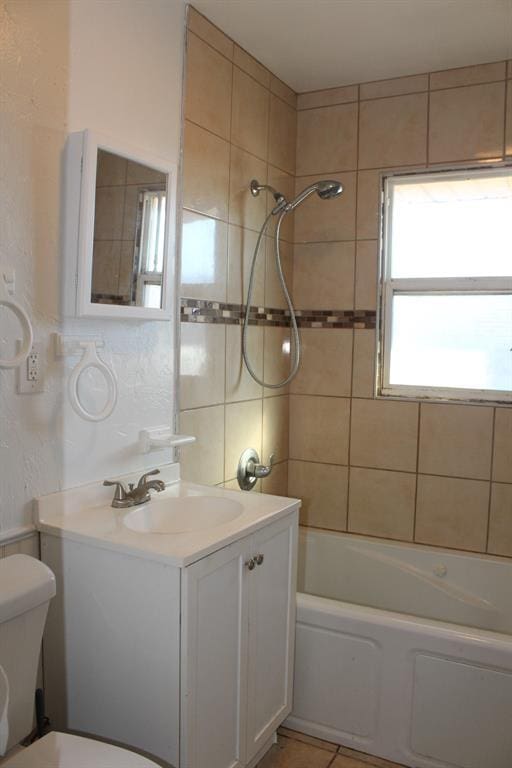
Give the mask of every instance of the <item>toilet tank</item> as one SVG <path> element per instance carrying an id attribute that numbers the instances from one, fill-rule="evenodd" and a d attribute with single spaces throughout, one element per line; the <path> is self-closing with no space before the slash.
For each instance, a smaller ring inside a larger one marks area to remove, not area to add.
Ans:
<path id="1" fill-rule="evenodd" d="M 34 712 L 34 697 L 42 638 L 49 602 L 56 593 L 55 578 L 51 570 L 37 559 L 24 555 L 13 555 L 0 560 L 0 665 L 5 671 L 9 684 L 8 726 L 9 726 L 8 750 L 27 736 L 33 728 Z"/>

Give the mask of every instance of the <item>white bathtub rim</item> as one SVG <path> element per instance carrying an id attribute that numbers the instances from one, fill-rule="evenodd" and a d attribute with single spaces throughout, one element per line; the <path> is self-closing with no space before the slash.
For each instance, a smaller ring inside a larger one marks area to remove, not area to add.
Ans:
<path id="1" fill-rule="evenodd" d="M 410 632 L 418 633 L 420 630 L 430 636 L 441 637 L 456 641 L 468 642 L 474 645 L 486 646 L 491 645 L 498 650 L 510 651 L 512 643 L 512 635 L 504 633 L 457 624 L 368 606 L 364 606 L 301 592 L 297 592 L 297 623 L 310 626 L 325 626 L 325 617 L 332 617 L 337 623 L 342 618 L 376 623 Z M 323 617 L 320 623 L 316 618 L 319 614 Z"/>
<path id="2" fill-rule="evenodd" d="M 512 565 L 512 557 L 502 556 L 469 550 L 451 548 L 393 539 L 325 528 L 300 525 L 299 530 L 299 536 L 307 539 L 308 535 L 340 538 L 347 541 L 349 547 L 357 549 L 357 545 L 366 543 L 373 546 L 377 545 L 382 548 L 389 549 L 397 548 L 405 551 L 413 549 L 440 557 L 444 556 L 452 558 L 463 559 L 468 558 L 493 563 L 497 565 Z"/>

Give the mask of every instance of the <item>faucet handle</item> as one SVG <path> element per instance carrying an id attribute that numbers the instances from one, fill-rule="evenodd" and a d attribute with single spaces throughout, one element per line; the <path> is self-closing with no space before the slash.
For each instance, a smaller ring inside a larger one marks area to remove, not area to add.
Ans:
<path id="1" fill-rule="evenodd" d="M 137 487 L 140 488 L 145 484 L 148 476 L 152 476 L 155 475 L 160 474 L 160 470 L 158 469 L 154 469 L 150 471 L 149 471 L 142 475 L 143 476 L 139 479 Z"/>
<path id="2" fill-rule="evenodd" d="M 127 496 L 127 492 L 122 482 L 118 481 L 110 480 L 104 480 L 103 485 L 106 486 L 115 486 L 114 501 L 124 501 Z"/>
<path id="3" fill-rule="evenodd" d="M 269 464 L 267 465 L 253 461 L 252 461 L 250 466 L 248 468 L 250 473 L 252 473 L 252 476 L 258 479 L 265 478 L 269 476 L 272 470 L 275 457 L 275 454 L 271 454 L 269 458 Z"/>

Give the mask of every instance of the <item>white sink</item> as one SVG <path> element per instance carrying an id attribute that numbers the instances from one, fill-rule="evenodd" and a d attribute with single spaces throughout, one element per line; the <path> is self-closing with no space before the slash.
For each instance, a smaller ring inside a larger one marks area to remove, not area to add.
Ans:
<path id="1" fill-rule="evenodd" d="M 242 504 L 236 501 L 220 497 L 206 496 L 192 496 L 171 498 L 160 500 L 154 499 L 149 503 L 134 509 L 127 514 L 123 520 L 124 525 L 131 530 L 141 533 L 147 533 L 174 534 L 207 530 L 231 522 L 241 515 L 244 510 Z"/>

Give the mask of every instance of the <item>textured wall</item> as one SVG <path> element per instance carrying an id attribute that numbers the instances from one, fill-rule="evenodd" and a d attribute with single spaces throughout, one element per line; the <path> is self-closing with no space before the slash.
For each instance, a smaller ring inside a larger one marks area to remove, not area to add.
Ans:
<path id="1" fill-rule="evenodd" d="M 46 393 L 34 395 L 16 395 L 14 371 L 0 370 L 0 533 L 32 522 L 32 497 L 170 459 L 167 451 L 147 459 L 137 454 L 136 443 L 139 428 L 172 422 L 174 403 L 173 378 L 174 366 L 173 329 L 167 322 L 73 321 L 62 324 L 60 311 L 61 259 L 60 247 L 62 153 L 67 132 L 89 128 L 159 154 L 174 162 L 178 162 L 181 109 L 181 69 L 184 7 L 181 2 L 151 0 L 150 4 L 129 0 L 105 2 L 98 0 L 1 0 L 0 5 L 1 134 L 0 139 L 0 212 L 2 249 L 0 263 L 16 266 L 18 297 L 31 314 L 36 339 L 42 342 Z M 59 330 L 69 333 L 102 336 L 105 340 L 104 358 L 112 364 L 119 380 L 119 404 L 112 417 L 99 425 L 83 422 L 69 407 L 64 389 L 72 361 L 56 362 L 49 334 Z M 11 350 L 16 328 L 1 315 L 0 349 Z M 140 60 L 145 51 L 152 60 L 153 74 L 149 81 Z"/>

